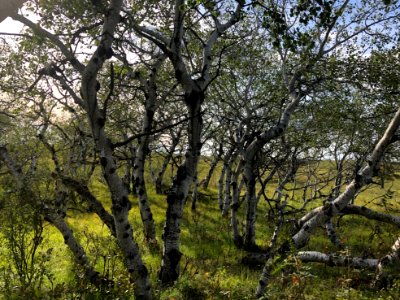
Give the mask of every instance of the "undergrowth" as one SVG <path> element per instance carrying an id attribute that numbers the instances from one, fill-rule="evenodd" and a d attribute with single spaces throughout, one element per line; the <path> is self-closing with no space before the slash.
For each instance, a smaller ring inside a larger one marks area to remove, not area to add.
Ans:
<path id="1" fill-rule="evenodd" d="M 231 237 L 229 220 L 221 217 L 214 188 L 202 192 L 198 200 L 196 211 L 192 211 L 187 204 L 181 224 L 181 250 L 183 254 L 181 262 L 181 276 L 173 286 L 162 286 L 156 279 L 161 260 L 161 237 L 166 207 L 165 196 L 156 195 L 153 189 L 149 187 L 149 194 L 158 236 L 159 247 L 147 247 L 144 241 L 137 202 L 135 198 L 131 198 L 133 205 L 130 217 L 136 240 L 140 246 L 144 261 L 150 272 L 155 299 L 254 299 L 255 289 L 263 266 L 244 266 L 241 260 L 247 253 L 235 247 Z M 3 299 L 133 299 L 133 287 L 123 266 L 122 257 L 107 227 L 103 225 L 96 215 L 68 210 L 67 220 L 87 252 L 91 261 L 99 273 L 113 281 L 115 285 L 100 290 L 85 282 L 82 272 L 74 263 L 61 235 L 47 223 L 43 228 L 44 239 L 38 251 L 37 263 L 45 269 L 36 280 L 41 283 L 28 290 L 17 283 L 15 264 L 11 261 L 6 236 L 3 231 L 0 250 L 2 257 L 0 268 L 0 291 Z M 398 271 L 393 271 L 392 279 L 387 288 L 380 290 L 369 287 L 375 272 L 343 267 L 330 267 L 322 264 L 312 263 L 304 264 L 292 257 L 283 262 L 273 277 L 266 292 L 265 299 L 400 299 Z M 353 216 L 335 218 L 338 234 L 345 245 L 344 255 L 378 258 L 388 252 L 393 242 L 398 237 L 398 229 L 391 225 L 376 222 Z M 257 222 L 257 243 L 263 248 L 267 247 L 274 225 L 267 217 L 268 206 L 264 203 L 260 203 Z M 378 196 L 388 192 L 383 189 L 375 187 L 357 198 L 361 203 L 372 202 L 378 210 L 395 212 L 399 208 L 382 204 L 385 200 Z M 329 241 L 321 227 L 303 250 L 315 250 L 328 253 L 338 251 Z M 92 185 L 92 190 L 108 209 L 110 205 L 107 192 L 104 186 L 99 182 Z M 400 187 L 400 180 L 394 179 L 390 186 L 392 191 L 398 191 Z M 287 238 L 293 229 L 289 224 L 283 231 L 283 238 Z M 244 224 L 243 214 L 239 214 L 239 221 Z"/>

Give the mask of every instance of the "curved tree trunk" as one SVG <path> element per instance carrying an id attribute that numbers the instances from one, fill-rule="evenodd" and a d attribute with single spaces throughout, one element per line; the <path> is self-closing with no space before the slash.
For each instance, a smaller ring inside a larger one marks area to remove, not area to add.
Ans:
<path id="1" fill-rule="evenodd" d="M 178 169 L 171 189 L 167 197 L 167 201 L 168 205 L 166 215 L 166 220 L 164 228 L 163 239 L 164 242 L 161 268 L 159 274 L 159 278 L 162 283 L 170 283 L 176 280 L 179 275 L 180 259 L 182 255 L 179 249 L 180 243 L 180 223 L 186 198 L 188 194 L 190 186 L 194 179 L 202 145 L 201 140 L 201 135 L 203 123 L 201 113 L 201 104 L 204 100 L 204 93 L 200 91 L 193 91 L 189 94 L 185 94 L 185 102 L 188 106 L 190 118 L 188 132 L 189 146 L 185 155 L 186 158 L 184 162 Z"/>
<path id="2" fill-rule="evenodd" d="M 145 179 L 145 161 L 149 151 L 149 147 L 150 135 L 153 128 L 153 123 L 156 106 L 157 97 L 156 86 L 156 82 L 157 72 L 161 66 L 165 59 L 165 57 L 161 56 L 152 69 L 148 80 L 142 83 L 145 93 L 145 112 L 142 131 L 143 135 L 139 140 L 139 144 L 135 158 L 134 167 L 134 172 L 133 189 L 136 190 L 139 200 L 139 207 L 144 231 L 144 235 L 147 241 L 151 244 L 157 244 L 155 226 L 147 194 Z"/>
<path id="3" fill-rule="evenodd" d="M 377 272 L 373 285 L 377 287 L 381 287 L 385 285 L 385 275 L 384 268 L 388 266 L 396 264 L 398 265 L 400 262 L 400 236 L 395 242 L 392 247 L 390 252 L 382 258 L 378 262 L 376 270 Z"/>
<path id="4" fill-rule="evenodd" d="M 305 246 L 308 242 L 309 238 L 317 227 L 327 222 L 332 216 L 336 215 L 346 208 L 353 199 L 356 193 L 364 186 L 372 183 L 372 177 L 376 175 L 379 170 L 382 158 L 389 145 L 397 140 L 396 133 L 400 125 L 400 107 L 390 122 L 381 138 L 375 146 L 369 158 L 368 163 L 356 173 L 355 177 L 346 187 L 346 188 L 337 198 L 321 207 L 314 209 L 301 219 L 299 223 L 301 227 L 297 233 L 292 236 L 292 245 L 298 249 Z M 256 292 L 257 297 L 261 297 L 269 281 L 271 272 L 273 268 L 271 260 L 264 267 Z M 396 243 L 391 254 L 398 255 Z M 282 255 L 282 257 L 286 256 L 290 247 L 289 245 Z M 400 241 L 398 244 L 400 249 Z"/>
<path id="5" fill-rule="evenodd" d="M 133 236 L 133 231 L 128 218 L 129 211 L 131 207 L 128 196 L 129 194 L 125 184 L 116 172 L 117 168 L 113 153 L 113 146 L 105 131 L 106 115 L 107 106 L 100 110 L 97 99 L 97 88 L 98 84 L 97 77 L 99 71 L 107 58 L 106 53 L 111 52 L 111 46 L 114 40 L 113 34 L 120 19 L 120 12 L 122 5 L 122 0 L 111 0 L 103 27 L 103 34 L 98 47 L 86 66 L 83 66 L 80 92 L 84 102 L 84 108 L 86 111 L 92 131 L 97 151 L 100 158 L 103 174 L 110 191 L 112 203 L 112 212 L 114 219 L 117 242 L 125 258 L 125 265 L 130 275 L 131 279 L 135 284 L 135 297 L 142 299 L 148 299 L 152 298 L 150 290 L 151 289 L 148 271 L 143 262 L 140 255 L 139 248 Z"/>
<path id="6" fill-rule="evenodd" d="M 61 208 L 57 206 L 57 210 L 50 208 L 43 204 L 43 215 L 45 219 L 55 226 L 58 231 L 62 234 L 65 242 L 72 253 L 77 263 L 83 268 L 85 275 L 89 282 L 97 286 L 108 284 L 107 280 L 101 277 L 98 272 L 96 272 L 90 263 L 83 248 L 74 236 L 72 231 L 62 216 L 58 212 Z M 18 189 L 22 192 L 30 195 L 34 195 L 33 191 L 29 191 L 29 188 L 24 181 L 25 177 L 21 169 L 9 155 L 7 149 L 4 147 L 0 147 L 0 159 L 5 162 L 9 171 L 16 181 Z M 65 206 L 65 192 L 56 185 L 56 194 L 58 198 L 55 199 L 55 203 L 59 203 Z M 34 203 L 34 205 L 40 205 L 40 203 Z M 64 211 L 60 212 L 65 215 Z"/>

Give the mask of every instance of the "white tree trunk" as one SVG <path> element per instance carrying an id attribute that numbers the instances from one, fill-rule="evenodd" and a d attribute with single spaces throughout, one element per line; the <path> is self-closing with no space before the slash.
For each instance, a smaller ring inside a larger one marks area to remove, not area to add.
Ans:
<path id="1" fill-rule="evenodd" d="M 164 283 L 170 283 L 176 280 L 179 275 L 180 259 L 182 255 L 180 251 L 180 220 L 182 216 L 184 206 L 189 190 L 190 186 L 194 179 L 202 145 L 201 142 L 201 135 L 203 123 L 201 113 L 201 105 L 204 100 L 204 93 L 200 91 L 192 91 L 192 93 L 185 95 L 185 101 L 188 105 L 190 117 L 188 132 L 189 146 L 185 154 L 185 162 L 179 167 L 172 186 L 167 197 L 167 205 L 166 220 L 164 228 L 163 239 L 163 251 L 161 267 L 159 274 L 159 279 Z"/>
<path id="2" fill-rule="evenodd" d="M 400 124 L 400 109 L 398 109 L 382 137 L 376 145 L 366 165 L 359 171 L 357 175 L 347 186 L 344 192 L 339 195 L 336 199 L 331 202 L 328 202 L 322 207 L 315 209 L 309 214 L 302 218 L 302 220 L 306 220 L 299 231 L 292 238 L 295 246 L 299 248 L 303 247 L 308 241 L 315 228 L 327 222 L 332 216 L 336 215 L 348 205 L 352 200 L 357 192 L 364 186 L 372 182 L 372 177 L 376 175 L 379 169 L 381 160 L 387 148 L 391 144 Z"/>
<path id="3" fill-rule="evenodd" d="M 380 287 L 385 285 L 385 274 L 384 269 L 385 267 L 397 264 L 398 266 L 400 263 L 400 236 L 395 242 L 392 247 L 390 252 L 382 258 L 379 261 L 377 265 L 375 281 L 373 282 L 374 286 Z"/>
<path id="4" fill-rule="evenodd" d="M 316 262 L 323 263 L 329 266 L 336 266 L 349 267 L 363 269 L 375 269 L 378 264 L 378 259 L 372 259 L 355 257 L 345 256 L 334 254 L 327 254 L 315 251 L 303 251 L 296 254 L 296 258 L 297 258 L 304 262 Z"/>

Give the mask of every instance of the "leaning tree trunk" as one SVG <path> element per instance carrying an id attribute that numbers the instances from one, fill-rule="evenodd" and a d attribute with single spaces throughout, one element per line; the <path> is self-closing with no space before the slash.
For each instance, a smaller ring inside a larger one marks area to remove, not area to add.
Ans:
<path id="1" fill-rule="evenodd" d="M 55 226 L 62 235 L 65 243 L 68 247 L 72 253 L 74 257 L 76 262 L 83 268 L 85 276 L 91 283 L 97 286 L 104 285 L 108 283 L 106 279 L 100 276 L 99 272 L 95 271 L 93 267 L 89 261 L 83 248 L 80 244 L 76 239 L 72 231 L 68 225 L 65 221 L 60 215 L 53 211 L 47 208 L 45 215 L 45 219 Z"/>
<path id="2" fill-rule="evenodd" d="M 145 179 L 145 164 L 146 158 L 149 152 L 150 135 L 153 128 L 154 115 L 157 107 L 157 84 L 156 86 L 157 73 L 162 64 L 165 60 L 165 56 L 160 56 L 152 67 L 150 72 L 149 79 L 145 81 L 141 80 L 145 96 L 145 112 L 142 131 L 143 136 L 138 140 L 139 144 L 134 164 L 134 183 L 133 188 L 136 189 L 139 200 L 139 205 L 140 213 L 143 225 L 144 233 L 146 240 L 151 244 L 157 244 L 155 226 L 147 194 Z"/>
<path id="3" fill-rule="evenodd" d="M 139 248 L 133 237 L 133 231 L 128 219 L 129 211 L 131 207 L 128 196 L 129 194 L 125 184 L 116 172 L 117 168 L 113 153 L 113 146 L 105 131 L 106 113 L 107 106 L 102 110 L 98 107 L 97 94 L 98 86 L 97 75 L 103 64 L 107 58 L 107 53 L 112 53 L 111 47 L 113 40 L 113 34 L 120 19 L 119 13 L 122 5 L 122 0 L 114 0 L 110 2 L 110 8 L 104 22 L 103 31 L 108 34 L 103 34 L 98 47 L 86 66 L 82 72 L 81 91 L 82 97 L 86 104 L 85 107 L 95 142 L 97 151 L 99 155 L 103 173 L 111 194 L 112 206 L 111 210 L 114 218 L 115 224 L 116 237 L 120 248 L 125 258 L 125 265 L 135 286 L 135 294 L 136 298 L 145 299 L 151 299 L 151 287 L 147 268 L 144 265 L 139 252 Z"/>
<path id="4" fill-rule="evenodd" d="M 325 205 L 314 210 L 303 219 L 307 220 L 302 226 L 300 230 L 293 236 L 293 241 L 296 247 L 299 248 L 305 245 L 314 230 L 323 223 L 330 219 L 332 216 L 336 215 L 350 203 L 358 191 L 364 186 L 372 182 L 372 177 L 376 175 L 380 167 L 380 162 L 388 146 L 394 141 L 393 139 L 400 124 L 400 108 L 398 110 L 387 128 L 383 136 L 376 145 L 368 161 L 368 164 L 363 167 L 356 175 L 354 179 L 349 183 L 344 191 L 334 200 L 325 204 Z"/>
<path id="5" fill-rule="evenodd" d="M 90 211 L 96 213 L 97 215 L 102 221 L 109 229 L 112 235 L 114 236 L 116 235 L 115 228 L 115 224 L 113 216 L 108 213 L 101 202 L 91 193 L 87 185 L 72 178 L 59 174 L 61 178 L 63 184 L 73 190 L 80 195 L 82 199 L 86 201 L 89 207 Z"/>
<path id="6" fill-rule="evenodd" d="M 193 91 L 189 94 L 185 94 L 185 102 L 188 106 L 190 119 L 188 129 L 188 134 L 189 146 L 185 155 L 186 158 L 184 162 L 178 169 L 171 188 L 167 198 L 168 205 L 166 215 L 166 220 L 164 228 L 163 239 L 164 243 L 161 267 L 159 274 L 159 278 L 162 283 L 170 283 L 176 280 L 179 275 L 180 260 L 182 255 L 179 249 L 180 239 L 180 223 L 186 198 L 188 194 L 190 185 L 194 179 L 202 145 L 201 140 L 201 135 L 203 123 L 201 113 L 201 104 L 204 100 L 204 93 L 201 91 Z"/>
<path id="7" fill-rule="evenodd" d="M 335 254 L 329 254 L 313 251 L 304 251 L 302 252 L 298 252 L 295 257 L 303 262 L 314 262 L 323 263 L 329 266 L 339 266 L 356 268 L 361 269 L 375 269 L 378 264 L 378 259 L 372 259 L 339 255 Z"/>
<path id="8" fill-rule="evenodd" d="M 377 287 L 381 287 L 385 285 L 385 275 L 384 268 L 388 266 L 396 264 L 399 265 L 400 263 L 400 236 L 395 242 L 392 247 L 390 252 L 378 261 L 376 272 L 377 270 L 377 274 L 373 283 L 373 285 Z"/>
<path id="9" fill-rule="evenodd" d="M 104 19 L 103 26 L 98 45 L 93 54 L 86 64 L 82 64 L 66 46 L 54 35 L 20 15 L 13 15 L 13 18 L 32 28 L 35 33 L 39 33 L 53 42 L 81 76 L 80 98 L 74 91 L 73 88 L 66 83 L 65 78 L 58 75 L 57 71 L 51 69 L 52 65 L 45 69 L 45 75 L 51 76 L 60 82 L 63 86 L 71 95 L 76 103 L 84 109 L 88 117 L 97 152 L 99 156 L 103 174 L 111 194 L 112 206 L 112 212 L 114 219 L 116 236 L 118 244 L 125 258 L 125 265 L 130 274 L 131 279 L 135 284 L 135 294 L 136 298 L 145 299 L 151 299 L 151 288 L 147 269 L 144 265 L 141 259 L 138 246 L 134 240 L 131 226 L 128 220 L 128 215 L 130 208 L 130 204 L 128 196 L 128 191 L 122 179 L 118 176 L 116 162 L 113 155 L 113 147 L 112 143 L 106 134 L 104 126 L 106 122 L 107 108 L 107 101 L 102 109 L 98 106 L 99 102 L 97 96 L 100 84 L 97 79 L 98 74 L 102 68 L 106 60 L 113 56 L 112 44 L 114 41 L 114 33 L 121 19 L 120 14 L 123 0 L 110 0 Z"/>
<path id="10" fill-rule="evenodd" d="M 74 236 L 72 231 L 61 215 L 54 209 L 42 204 L 43 218 L 55 226 L 58 231 L 62 234 L 65 242 L 72 253 L 77 263 L 81 266 L 88 281 L 97 286 L 103 285 L 107 283 L 107 280 L 103 279 L 90 263 L 83 248 Z M 23 194 L 34 195 L 34 193 L 29 190 L 29 185 L 26 184 L 25 179 L 26 176 L 22 173 L 22 170 L 9 155 L 7 148 L 0 146 L 0 159 L 5 162 L 9 171 L 15 180 L 18 188 Z M 55 202 L 63 203 L 66 195 L 61 189 L 55 193 L 61 199 L 56 199 Z M 31 203 L 34 205 L 42 205 L 39 203 Z"/>
<path id="11" fill-rule="evenodd" d="M 294 247 L 298 249 L 304 247 L 308 242 L 310 237 L 316 228 L 326 223 L 331 218 L 346 209 L 358 191 L 364 186 L 372 183 L 372 178 L 378 173 L 383 156 L 389 145 L 397 141 L 396 134 L 400 125 L 400 107 L 392 119 L 381 138 L 375 146 L 368 160 L 368 163 L 355 174 L 354 178 L 346 187 L 346 188 L 337 198 L 321 207 L 315 209 L 299 220 L 299 224 L 301 227 L 297 233 L 292 238 L 291 242 Z M 257 298 L 262 296 L 271 276 L 272 266 L 271 260 L 269 260 L 264 267 L 256 292 Z M 282 255 L 283 258 L 288 252 L 290 247 L 289 245 Z"/>

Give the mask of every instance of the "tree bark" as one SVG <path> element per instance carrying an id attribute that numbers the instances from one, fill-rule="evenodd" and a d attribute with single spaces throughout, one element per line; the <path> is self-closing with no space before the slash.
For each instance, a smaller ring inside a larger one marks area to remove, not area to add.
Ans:
<path id="1" fill-rule="evenodd" d="M 9 16 L 10 16 L 16 12 L 23 4 L 24 3 L 28 1 L 26 0 L 12 0 L 14 1 L 8 0 L 1 0 L 0 3 L 0 23 Z"/>
<path id="2" fill-rule="evenodd" d="M 243 239 L 238 227 L 237 214 L 240 207 L 240 196 L 241 188 L 238 182 L 239 177 L 242 172 L 243 164 L 243 160 L 240 160 L 231 179 L 231 187 L 225 187 L 228 188 L 232 188 L 232 194 L 231 217 L 231 224 L 233 241 L 237 248 L 241 248 L 243 245 Z"/>
<path id="3" fill-rule="evenodd" d="M 101 277 L 98 272 L 96 272 L 90 263 L 83 248 L 74 236 L 72 231 L 58 211 L 43 204 L 43 214 L 44 218 L 56 227 L 59 232 L 63 235 L 65 242 L 72 253 L 77 263 L 83 268 L 85 275 L 89 282 L 97 286 L 108 284 L 107 280 Z M 35 194 L 29 190 L 29 185 L 26 184 L 24 175 L 21 169 L 9 155 L 7 149 L 3 145 L 0 149 L 0 157 L 6 164 L 10 172 L 17 184 L 18 189 L 24 194 L 27 192 L 31 196 Z M 65 193 L 56 191 L 56 195 L 62 199 L 55 199 L 55 202 L 64 203 Z M 41 206 L 41 203 L 34 202 L 33 205 Z"/>
<path id="4" fill-rule="evenodd" d="M 246 187 L 246 201 L 247 205 L 246 214 L 246 220 L 244 237 L 243 241 L 243 245 L 246 250 L 251 250 L 256 249 L 255 236 L 255 230 L 256 216 L 257 204 L 256 189 L 257 165 L 254 159 L 250 161 L 246 161 L 243 172 L 244 180 Z"/>
<path id="5" fill-rule="evenodd" d="M 232 181 L 232 169 L 234 161 L 233 153 L 229 153 L 229 159 L 228 161 L 224 160 L 225 178 L 225 191 L 223 204 L 222 211 L 222 215 L 223 217 L 227 217 L 229 212 L 229 210 L 232 200 L 231 179 Z"/>
<path id="6" fill-rule="evenodd" d="M 393 138 L 400 125 L 400 110 L 399 108 L 391 121 L 382 137 L 376 145 L 369 159 L 368 164 L 363 167 L 357 174 L 353 180 L 348 184 L 344 192 L 331 202 L 326 203 L 325 205 L 314 210 L 302 219 L 307 220 L 302 226 L 300 230 L 292 238 L 295 246 L 298 248 L 303 247 L 308 241 L 308 240 L 315 228 L 328 221 L 332 216 L 336 215 L 350 203 L 358 191 L 364 186 L 372 182 L 372 177 L 376 175 L 380 167 L 380 162 L 388 146 L 393 142 Z"/>
<path id="7" fill-rule="evenodd" d="M 376 272 L 376 276 L 374 281 L 373 284 L 375 287 L 381 287 L 385 285 L 385 275 L 384 268 L 391 265 L 398 264 L 400 263 L 400 236 L 395 242 L 392 247 L 390 252 L 382 258 L 379 261 L 377 265 Z"/>
<path id="8" fill-rule="evenodd" d="M 372 210 L 364 206 L 358 206 L 350 204 L 348 204 L 345 208 L 341 210 L 341 213 L 346 214 L 354 214 L 363 216 L 369 219 L 376 220 L 378 221 L 387 223 L 400 227 L 400 217 L 398 216 L 383 213 Z"/>
<path id="9" fill-rule="evenodd" d="M 145 161 L 149 151 L 150 134 L 153 128 L 154 115 L 157 107 L 157 91 L 156 80 L 158 71 L 165 59 L 162 55 L 154 65 L 150 73 L 149 79 L 145 82 L 142 82 L 145 93 L 145 113 L 143 123 L 142 133 L 144 134 L 139 140 L 139 144 L 136 155 L 134 165 L 134 183 L 133 187 L 137 192 L 139 200 L 139 205 L 140 213 L 143 225 L 145 240 L 150 244 L 157 244 L 155 226 L 148 198 L 145 180 Z"/>
<path id="10" fill-rule="evenodd" d="M 120 248 L 125 258 L 125 265 L 130 275 L 131 279 L 135 284 L 135 297 L 141 299 L 149 299 L 152 297 L 149 277 L 147 268 L 144 265 L 139 252 L 139 248 L 133 237 L 133 231 L 128 219 L 129 211 L 131 207 L 128 196 L 128 191 L 125 184 L 116 172 L 117 168 L 113 153 L 113 147 L 111 142 L 107 136 L 104 128 L 106 120 L 105 111 L 101 111 L 98 106 L 97 95 L 97 89 L 98 83 L 96 79 L 99 71 L 112 52 L 111 46 L 114 40 L 113 35 L 120 20 L 120 12 L 122 5 L 122 0 L 111 0 L 107 13 L 103 27 L 103 33 L 98 47 L 86 66 L 82 72 L 81 89 L 81 95 L 86 104 L 85 107 L 95 142 L 97 151 L 99 155 L 104 177 L 106 181 L 110 191 L 112 203 L 112 212 L 115 224 L 116 237 Z"/>
<path id="11" fill-rule="evenodd" d="M 179 274 L 180 259 L 182 255 L 179 249 L 180 241 L 180 223 L 186 198 L 188 194 L 190 185 L 194 179 L 202 145 L 201 140 L 201 135 L 203 123 L 201 113 L 201 105 L 204 100 L 204 92 L 194 90 L 190 93 L 185 95 L 185 102 L 188 106 L 190 119 L 188 130 L 188 134 L 189 146 L 185 154 L 185 162 L 179 167 L 171 189 L 167 197 L 167 201 L 168 205 L 166 215 L 166 220 L 164 228 L 163 239 L 164 242 L 161 268 L 159 274 L 159 278 L 162 283 L 171 283 L 177 279 Z"/>
<path id="12" fill-rule="evenodd" d="M 95 271 L 93 267 L 89 261 L 83 248 L 74 236 L 72 231 L 68 225 L 62 217 L 58 214 L 54 212 L 47 208 L 45 216 L 45 219 L 55 226 L 62 235 L 65 243 L 68 247 L 72 253 L 77 263 L 83 268 L 86 277 L 93 285 L 100 286 L 105 285 L 110 283 L 104 278 L 100 276 L 99 272 Z"/>
<path id="13" fill-rule="evenodd" d="M 108 213 L 104 208 L 102 204 L 90 191 L 86 184 L 80 182 L 72 178 L 60 175 L 63 184 L 68 187 L 76 191 L 88 204 L 89 208 L 92 212 L 96 213 L 103 222 L 109 229 L 112 235 L 115 236 L 116 234 L 115 229 L 115 225 L 113 216 Z"/>
<path id="14" fill-rule="evenodd" d="M 298 252 L 295 257 L 303 262 L 316 262 L 323 263 L 329 266 L 336 266 L 349 267 L 361 269 L 375 269 L 378 264 L 378 259 L 372 259 L 356 257 L 345 256 L 334 254 L 327 254 L 315 251 L 304 251 L 302 252 Z"/>
<path id="15" fill-rule="evenodd" d="M 372 182 L 372 178 L 379 170 L 381 160 L 385 152 L 390 144 L 396 141 L 396 133 L 400 125 L 400 108 L 399 108 L 390 122 L 381 138 L 375 146 L 368 160 L 368 164 L 363 167 L 355 176 L 355 177 L 347 186 L 344 192 L 341 193 L 335 200 L 328 202 L 323 206 L 315 209 L 302 218 L 299 223 L 301 227 L 299 231 L 292 237 L 292 243 L 294 247 L 298 249 L 306 245 L 315 228 L 325 223 L 333 216 L 338 214 L 350 204 L 356 193 L 362 187 Z M 265 264 L 256 292 L 257 297 L 261 297 L 269 281 L 271 271 L 273 268 L 273 263 L 271 259 Z M 286 256 L 290 248 L 290 243 L 287 242 L 288 246 L 283 256 Z"/>
<path id="16" fill-rule="evenodd" d="M 195 176 L 193 183 L 193 188 L 191 196 L 191 209 L 192 211 L 196 211 L 197 203 L 198 192 L 198 188 L 200 184 L 198 180 L 198 175 L 197 170 Z"/>

